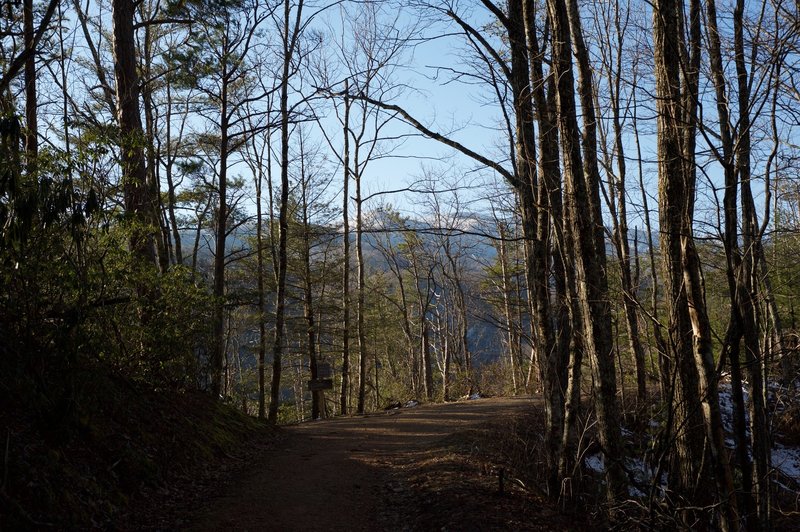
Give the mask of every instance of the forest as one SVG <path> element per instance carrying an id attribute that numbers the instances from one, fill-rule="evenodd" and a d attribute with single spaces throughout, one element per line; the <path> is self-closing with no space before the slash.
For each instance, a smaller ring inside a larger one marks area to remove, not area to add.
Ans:
<path id="1" fill-rule="evenodd" d="M 620 528 L 770 530 L 789 524 L 800 512 L 800 342 L 794 304 L 800 293 L 800 6 L 788 0 L 16 0 L 2 0 L 0 24 L 0 412 L 5 453 L 0 500 L 8 525 L 38 524 L 30 503 L 46 492 L 56 514 L 76 502 L 51 494 L 68 475 L 60 465 L 71 445 L 109 444 L 130 414 L 188 401 L 207 413 L 204 423 L 236 423 L 235 435 L 212 443 L 224 448 L 256 428 L 380 411 L 410 400 L 433 403 L 485 396 L 532 396 L 541 410 L 542 431 L 530 445 L 528 469 L 554 506 L 588 508 Z M 128 444 L 124 462 L 134 478 L 153 464 Z M 63 523 L 85 524 L 93 509 L 76 511 Z M 113 465 L 105 470 L 108 483 L 124 482 Z"/>

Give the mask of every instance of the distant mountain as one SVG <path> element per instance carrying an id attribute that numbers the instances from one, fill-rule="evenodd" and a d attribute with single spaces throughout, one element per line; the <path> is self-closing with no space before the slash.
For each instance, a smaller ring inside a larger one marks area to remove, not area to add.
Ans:
<path id="1" fill-rule="evenodd" d="M 472 295 L 468 304 L 471 319 L 468 332 L 469 347 L 477 365 L 497 359 L 501 352 L 505 332 L 495 324 L 500 322 L 497 317 L 491 318 L 493 311 L 487 303 L 476 296 L 481 292 L 477 284 L 481 280 L 483 268 L 496 262 L 497 254 L 495 243 L 496 235 L 489 233 L 492 224 L 475 216 L 462 221 L 457 227 L 438 227 L 422 220 L 405 220 L 403 226 L 399 227 L 388 220 L 377 218 L 380 214 L 373 213 L 369 229 L 363 233 L 363 248 L 368 269 L 389 272 L 389 265 L 380 250 L 381 245 L 389 243 L 396 248 L 404 241 L 408 232 L 415 233 L 430 253 L 436 253 L 444 237 L 449 237 L 454 251 L 460 255 L 465 271 L 465 281 L 469 284 L 467 292 Z M 255 231 L 254 225 L 241 225 L 226 239 L 226 253 L 250 254 Z M 213 233 L 208 230 L 201 230 L 198 254 L 198 263 L 201 270 L 209 271 L 213 259 L 215 243 Z M 638 242 L 638 252 L 643 257 L 648 251 L 648 240 L 645 232 L 634 228 L 629 239 L 632 253 L 634 244 Z M 180 233 L 185 260 L 189 261 L 197 233 L 192 230 L 185 230 Z M 606 241 L 606 251 L 609 257 L 616 258 L 616 252 L 611 241 L 607 236 Z M 245 333 L 239 345 L 252 344 L 256 339 Z M 355 233 L 350 233 L 351 242 L 355 242 Z M 338 228 L 330 228 L 330 234 L 337 232 Z M 652 240 L 657 243 L 657 234 Z M 342 235 L 333 238 L 340 240 Z"/>

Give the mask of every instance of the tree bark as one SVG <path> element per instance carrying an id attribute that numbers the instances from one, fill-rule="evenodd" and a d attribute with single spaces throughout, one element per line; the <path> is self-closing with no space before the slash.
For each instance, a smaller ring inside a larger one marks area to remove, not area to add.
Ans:
<path id="1" fill-rule="evenodd" d="M 611 334 L 611 320 L 608 296 L 604 240 L 600 208 L 595 119 L 591 73 L 577 13 L 577 5 L 571 0 L 548 0 L 548 6 L 552 30 L 553 70 L 557 80 L 557 105 L 561 144 L 564 155 L 564 171 L 567 206 L 574 226 L 575 266 L 574 270 L 585 334 L 584 342 L 591 364 L 597 397 L 596 408 L 600 440 L 605 456 L 609 499 L 616 499 L 627 494 L 627 481 L 624 470 L 624 449 L 621 438 L 618 409 L 616 402 L 616 377 Z M 584 120 L 583 143 L 583 161 L 581 161 L 581 144 L 574 98 L 574 88 L 570 42 L 574 48 L 578 61 L 579 81 L 578 88 Z M 582 211 L 587 205 L 590 211 L 589 217 Z"/>
<path id="2" fill-rule="evenodd" d="M 300 160 L 301 168 L 301 200 L 303 235 L 303 250 L 302 248 L 304 275 L 303 285 L 304 293 L 304 317 L 306 324 L 306 335 L 307 343 L 306 347 L 309 357 L 309 365 L 311 380 L 319 379 L 317 353 L 316 326 L 314 317 L 311 248 L 311 232 L 312 228 L 309 213 L 309 200 L 308 196 L 309 180 L 305 166 L 305 156 L 303 148 L 303 140 L 300 136 L 301 148 Z M 312 391 L 312 412 L 311 416 L 313 420 L 319 419 L 323 408 L 324 395 L 322 391 Z"/>
<path id="3" fill-rule="evenodd" d="M 743 319 L 745 357 L 749 371 L 751 390 L 751 428 L 753 457 L 755 465 L 754 480 L 758 519 L 761 529 L 770 528 L 771 484 L 771 443 L 765 396 L 766 367 L 762 365 L 764 357 L 759 344 L 759 308 L 757 302 L 759 298 L 759 251 L 761 243 L 757 213 L 751 187 L 751 113 L 750 80 L 745 63 L 744 50 L 744 0 L 737 0 L 734 12 L 734 46 L 737 77 L 739 124 L 739 138 L 736 147 L 736 165 L 741 189 L 743 254 L 741 264 L 742 268 L 738 278 L 743 285 L 737 290 L 739 311 Z"/>
<path id="4" fill-rule="evenodd" d="M 25 132 L 25 149 L 28 166 L 33 167 L 38 153 L 37 101 L 36 74 L 36 58 L 35 49 L 36 45 L 33 19 L 34 15 L 33 8 L 33 0 L 23 0 L 23 33 L 26 56 L 24 70 L 25 102 L 26 127 Z"/>
<path id="5" fill-rule="evenodd" d="M 363 233 L 362 201 L 361 192 L 361 171 L 357 170 L 355 174 L 356 230 L 357 290 L 357 329 L 359 360 L 359 385 L 357 405 L 357 412 L 362 415 L 365 410 L 366 382 L 367 370 L 367 357 L 365 323 L 365 264 L 362 239 Z M 355 167 L 359 168 L 358 151 L 356 149 Z"/>
<path id="6" fill-rule="evenodd" d="M 707 503 L 712 490 L 697 479 L 702 477 L 705 466 L 704 435 L 708 440 L 709 455 L 719 495 L 719 525 L 724 530 L 738 529 L 737 508 L 730 469 L 724 444 L 718 398 L 717 383 L 711 350 L 710 331 L 705 305 L 702 275 L 692 235 L 693 211 L 696 175 L 695 164 L 695 140 L 700 51 L 700 8 L 698 0 L 691 0 L 689 15 L 689 48 L 681 41 L 684 30 L 682 1 L 660 0 L 654 4 L 654 44 L 657 99 L 660 217 L 660 223 L 670 322 L 672 352 L 679 374 L 677 425 L 685 427 L 677 434 L 676 488 L 696 505 Z"/>
<path id="7" fill-rule="evenodd" d="M 139 264 L 158 267 L 153 219 L 154 213 L 149 212 L 152 204 L 148 187 L 143 146 L 144 134 L 141 121 L 139 99 L 140 95 L 133 27 L 134 5 L 133 0 L 113 0 L 112 6 L 114 69 L 115 73 L 117 104 L 116 111 L 120 132 L 120 151 L 125 210 L 133 226 L 130 238 L 130 247 Z"/>
<path id="8" fill-rule="evenodd" d="M 218 194 L 218 205 L 215 234 L 214 276 L 213 294 L 215 298 L 214 321 L 213 331 L 215 343 L 211 361 L 212 379 L 212 392 L 215 397 L 219 397 L 222 391 L 222 370 L 226 352 L 225 329 L 225 262 L 228 212 L 227 197 L 227 172 L 229 147 L 228 126 L 228 67 L 227 62 L 223 62 L 220 107 L 220 150 Z"/>
<path id="9" fill-rule="evenodd" d="M 279 227 L 277 256 L 278 260 L 275 329 L 273 348 L 273 371 L 271 384 L 268 420 L 272 423 L 277 423 L 280 396 L 286 303 L 286 277 L 288 261 L 287 243 L 288 239 L 289 167 L 289 130 L 290 113 L 288 101 L 290 70 L 300 30 L 303 6 L 302 0 L 297 3 L 294 22 L 290 19 L 291 3 L 286 0 L 284 6 L 283 60 L 280 95 L 281 143 L 281 185 L 278 223 Z"/>
<path id="10" fill-rule="evenodd" d="M 544 186 L 540 186 L 536 164 L 536 140 L 534 134 L 534 114 L 528 39 L 535 28 L 526 27 L 526 21 L 532 24 L 532 3 L 528 0 L 510 0 L 508 6 L 509 16 L 505 23 L 508 32 L 511 55 L 510 81 L 514 100 L 515 122 L 515 152 L 516 162 L 514 187 L 518 195 L 521 214 L 526 266 L 526 279 L 532 314 L 531 324 L 533 345 L 539 364 L 544 394 L 546 420 L 545 445 L 548 467 L 548 486 L 551 496 L 557 496 L 559 483 L 558 468 L 564 419 L 563 378 L 566 366 L 559 350 L 555 348 L 555 337 L 551 322 L 551 314 L 549 297 L 547 248 L 544 236 L 549 225 L 548 213 L 539 203 L 546 195 Z"/>
<path id="11" fill-rule="evenodd" d="M 344 137 L 343 160 L 343 169 L 344 173 L 343 180 L 343 258 L 342 281 L 342 301 L 343 319 L 342 342 L 342 369 L 341 382 L 340 413 L 345 416 L 348 411 L 348 402 L 350 373 L 350 312 L 351 308 L 350 287 L 350 241 L 349 218 L 349 184 L 351 172 L 350 167 L 350 114 L 349 81 L 345 79 L 343 133 Z"/>
<path id="12" fill-rule="evenodd" d="M 257 257 L 257 288 L 258 310 L 257 314 L 259 326 L 259 345 L 257 357 L 258 389 L 259 393 L 258 408 L 258 417 L 263 420 L 266 416 L 266 387 L 265 374 L 267 343 L 266 322 L 266 305 L 264 256 L 262 205 L 263 177 L 263 169 L 259 167 L 257 171 L 256 186 L 256 235 Z M 266 132 L 268 145 L 270 132 Z M 267 171 L 271 171 L 268 166 Z"/>
<path id="13" fill-rule="evenodd" d="M 739 117 L 739 123 L 742 128 L 738 141 L 734 141 L 728 109 L 729 104 L 726 92 L 726 78 L 722 61 L 720 37 L 717 25 L 716 1 L 708 0 L 706 4 L 712 79 L 715 87 L 722 154 L 720 158 L 725 177 L 723 242 L 726 256 L 726 269 L 731 305 L 730 321 L 723 348 L 727 352 L 731 366 L 731 381 L 734 404 L 734 420 L 736 451 L 742 475 L 741 503 L 744 522 L 749 529 L 757 529 L 759 524 L 756 515 L 751 515 L 754 509 L 753 474 L 745 428 L 745 411 L 740 364 L 740 343 L 744 335 L 748 362 L 753 358 L 758 358 L 758 335 L 753 314 L 749 277 L 747 273 L 747 259 L 743 259 L 738 240 L 739 234 L 737 203 L 737 178 L 749 174 L 749 155 L 740 155 L 749 148 L 749 110 L 747 79 L 737 89 L 746 91 L 740 94 L 740 111 L 745 113 Z M 744 220 L 743 226 L 745 246 L 751 245 L 753 225 Z M 734 151 L 739 152 L 739 165 L 737 169 L 734 159 Z M 759 387 L 760 370 L 756 370 L 759 376 L 750 384 Z M 752 390 L 751 399 L 754 405 L 759 401 L 752 396 L 756 390 Z M 741 99 L 745 99 L 744 108 L 741 107 Z M 763 467 L 760 472 L 766 475 L 766 471 Z M 760 438 L 754 434 L 754 442 Z"/>

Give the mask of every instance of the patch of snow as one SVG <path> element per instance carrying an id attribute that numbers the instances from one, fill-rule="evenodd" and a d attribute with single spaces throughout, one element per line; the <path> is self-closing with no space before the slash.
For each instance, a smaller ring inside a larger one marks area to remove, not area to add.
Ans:
<path id="1" fill-rule="evenodd" d="M 469 401 L 470 400 L 476 400 L 481 398 L 481 394 L 479 392 L 475 392 L 468 396 Z"/>
<path id="2" fill-rule="evenodd" d="M 646 494 L 636 487 L 632 485 L 631 484 L 628 488 L 628 492 L 630 497 L 642 498 L 646 497 Z"/>
<path id="3" fill-rule="evenodd" d="M 800 448 L 796 447 L 787 447 L 775 442 L 773 446 L 771 458 L 773 467 L 777 469 L 783 474 L 791 478 L 796 482 L 800 482 Z"/>
<path id="4" fill-rule="evenodd" d="M 597 453 L 592 455 L 585 457 L 584 462 L 586 466 L 593 471 L 598 473 L 602 473 L 605 471 L 604 462 L 604 458 L 602 453 Z"/>
<path id="5" fill-rule="evenodd" d="M 650 485 L 656 473 L 656 469 L 652 468 L 650 464 L 639 458 L 630 458 L 626 460 L 626 468 L 631 475 L 634 485 L 629 488 L 629 495 L 637 497 L 644 497 L 648 495 L 635 486 L 640 486 L 645 487 Z M 668 478 L 667 473 L 662 471 L 657 485 L 663 490 L 667 485 Z"/>
<path id="6" fill-rule="evenodd" d="M 413 408 L 418 406 L 419 404 L 419 402 L 415 400 L 410 400 L 405 403 L 404 408 Z"/>
<path id="7" fill-rule="evenodd" d="M 775 485 L 790 491 L 795 490 L 800 483 L 800 446 L 790 446 L 775 442 L 771 452 L 771 465 L 779 474 L 774 480 Z M 630 457 L 625 459 L 625 468 L 631 480 L 628 492 L 630 496 L 638 498 L 646 497 L 656 472 L 646 461 L 639 458 Z M 725 432 L 725 445 L 732 449 L 736 445 L 733 437 L 734 427 L 734 402 L 730 381 L 719 383 L 719 401 L 723 425 Z M 787 387 L 773 381 L 767 382 L 768 408 L 773 412 L 779 412 L 794 400 L 799 400 L 800 396 L 793 397 L 793 388 L 800 386 L 800 378 Z M 605 471 L 605 462 L 602 452 L 584 455 L 583 463 L 587 470 L 602 475 Z M 743 383 L 743 399 L 745 404 L 746 440 L 747 453 L 751 455 L 750 442 L 751 438 L 750 421 L 750 393 L 747 383 Z M 656 488 L 663 492 L 667 485 L 667 473 L 662 471 Z M 621 426 L 621 434 L 628 440 L 635 440 L 636 434 Z M 662 426 L 656 419 L 650 419 L 648 425 L 650 429 L 658 429 Z"/>
<path id="8" fill-rule="evenodd" d="M 628 458 L 625 462 L 625 468 L 632 478 L 632 483 L 628 488 L 628 492 L 631 497 L 645 497 L 648 495 L 639 487 L 646 487 L 651 483 L 655 472 L 644 460 L 637 458 Z M 584 457 L 584 463 L 587 468 L 596 473 L 601 474 L 605 472 L 604 455 L 600 452 Z M 659 482 L 660 487 L 664 488 L 667 484 L 667 474 L 662 472 Z"/>
<path id="9" fill-rule="evenodd" d="M 729 433 L 734 433 L 734 404 L 731 384 L 722 382 L 719 386 L 719 401 L 721 414 L 724 430 Z M 743 399 L 746 406 L 749 401 L 749 391 L 743 386 Z M 749 436 L 749 409 L 745 406 L 745 419 L 747 424 Z"/>
<path id="10" fill-rule="evenodd" d="M 767 384 L 767 390 L 771 392 L 785 392 L 789 390 L 778 382 L 776 381 L 769 381 Z"/>

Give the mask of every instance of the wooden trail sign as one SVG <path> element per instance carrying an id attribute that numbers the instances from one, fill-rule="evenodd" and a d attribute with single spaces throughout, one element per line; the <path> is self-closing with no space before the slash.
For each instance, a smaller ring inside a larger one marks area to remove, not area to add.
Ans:
<path id="1" fill-rule="evenodd" d="M 333 379 L 314 379 L 308 381 L 308 389 L 311 391 L 319 391 L 331 389 L 333 388 Z"/>
<path id="2" fill-rule="evenodd" d="M 333 375 L 332 373 L 332 369 L 330 364 L 325 362 L 321 362 L 317 364 L 317 380 L 327 379 L 331 379 Z"/>

